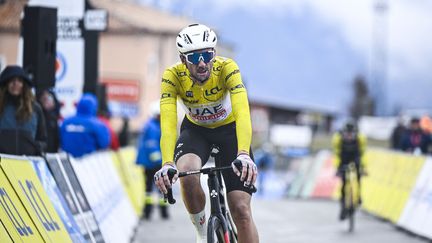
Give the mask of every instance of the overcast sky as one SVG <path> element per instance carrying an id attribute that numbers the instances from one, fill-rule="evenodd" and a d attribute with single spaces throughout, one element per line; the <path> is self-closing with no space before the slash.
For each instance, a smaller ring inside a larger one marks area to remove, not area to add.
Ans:
<path id="1" fill-rule="evenodd" d="M 370 0 L 213 0 L 209 1 L 191 0 L 173 0 L 169 1 L 141 0 L 140 1 L 180 15 L 187 15 L 216 29 L 221 40 L 234 44 L 236 52 L 236 59 L 240 66 L 242 74 L 247 81 L 251 97 L 272 100 L 290 105 L 300 104 L 339 110 L 345 110 L 351 98 L 351 82 L 355 75 L 362 74 L 370 81 L 371 69 L 374 17 L 373 6 L 376 1 Z M 387 102 L 389 112 L 399 106 L 405 108 L 432 108 L 432 0 L 389 0 L 387 15 L 382 26 L 387 26 L 387 55 L 388 59 Z"/>

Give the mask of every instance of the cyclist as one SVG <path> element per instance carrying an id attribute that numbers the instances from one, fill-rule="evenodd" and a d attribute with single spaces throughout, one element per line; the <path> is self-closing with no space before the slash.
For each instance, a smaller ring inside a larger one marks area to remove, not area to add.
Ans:
<path id="1" fill-rule="evenodd" d="M 345 166 L 349 163 L 353 161 L 355 162 L 358 181 L 359 188 L 360 188 L 361 176 L 362 174 L 366 174 L 366 162 L 362 158 L 364 151 L 366 147 L 366 137 L 358 132 L 355 122 L 349 120 L 341 131 L 335 133 L 332 140 L 333 148 L 335 156 L 335 164 L 337 167 L 337 176 L 341 178 L 342 182 L 341 195 L 340 204 L 341 202 L 341 209 L 339 218 L 342 220 L 346 218 L 347 213 L 345 209 L 345 193 L 344 189 L 346 181 L 344 170 Z M 361 203 L 361 198 L 359 198 L 359 199 Z"/>
<path id="2" fill-rule="evenodd" d="M 252 191 L 248 186 L 254 184 L 258 173 L 250 148 L 252 132 L 247 92 L 243 84 L 238 66 L 232 59 L 216 56 L 215 48 L 217 41 L 216 33 L 206 26 L 199 24 L 193 24 L 184 28 L 177 36 L 176 43 L 181 62 L 165 70 L 161 84 L 161 135 L 162 167 L 155 175 L 156 185 L 163 193 L 167 193 L 167 187 L 172 187 L 167 175 L 168 169 L 173 168 L 179 171 L 197 170 L 203 166 L 208 159 L 213 145 L 218 145 L 221 162 L 229 164 L 237 158 L 242 162 L 242 172 L 232 165 L 233 170 L 224 172 L 223 176 L 227 191 L 228 204 L 238 231 L 239 242 L 258 243 L 258 233 L 252 217 L 250 202 Z M 180 180 L 184 204 L 197 231 L 197 242 L 206 242 L 207 230 L 205 212 L 205 195 L 200 183 L 199 175 L 185 177 Z M 177 133 L 177 97 L 181 102 L 187 113 L 181 125 L 179 138 L 176 143 Z M 173 183 L 178 179 L 178 173 L 173 177 Z"/>

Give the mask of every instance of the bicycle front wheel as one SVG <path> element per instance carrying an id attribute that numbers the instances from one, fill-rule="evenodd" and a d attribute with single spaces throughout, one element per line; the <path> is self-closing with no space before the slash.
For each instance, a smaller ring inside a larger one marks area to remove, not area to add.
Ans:
<path id="1" fill-rule="evenodd" d="M 207 237 L 207 242 L 210 243 L 230 243 L 230 239 L 228 230 L 227 229 L 226 223 L 223 221 L 218 217 L 215 216 L 210 218 L 208 226 Z"/>
<path id="2" fill-rule="evenodd" d="M 350 204 L 348 208 L 346 209 L 348 209 L 349 227 L 349 232 L 353 232 L 354 231 L 355 219 L 354 220 L 355 209 L 353 197 L 352 193 L 348 196 L 350 196 Z"/>

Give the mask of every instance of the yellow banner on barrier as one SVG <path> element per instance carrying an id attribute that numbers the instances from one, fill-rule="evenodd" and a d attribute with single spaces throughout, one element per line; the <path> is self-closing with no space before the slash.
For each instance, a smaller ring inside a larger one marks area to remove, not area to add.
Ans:
<path id="1" fill-rule="evenodd" d="M 112 157 L 116 168 L 118 171 L 123 185 L 131 201 L 135 211 L 138 216 L 140 216 L 142 212 L 142 208 L 144 204 L 144 199 L 145 191 L 144 182 L 143 171 L 141 167 L 135 164 L 136 152 L 133 147 L 126 147 L 115 153 L 112 153 Z"/>
<path id="2" fill-rule="evenodd" d="M 365 209 L 392 222 L 397 222 L 406 204 L 421 168 L 425 160 L 425 157 L 393 152 L 377 150 L 370 150 L 365 154 L 365 158 L 368 162 L 368 171 L 369 175 L 365 177 L 362 184 L 363 206 Z"/>
<path id="3" fill-rule="evenodd" d="M 1 166 L 10 182 L 12 186 L 15 190 L 22 203 L 32 219 L 37 229 L 40 233 L 43 239 L 47 242 L 72 242 L 60 218 L 54 208 L 47 194 L 43 188 L 36 174 L 30 161 L 21 159 L 9 158 L 1 157 Z"/>
<path id="4" fill-rule="evenodd" d="M 5 227 L 4 227 L 2 222 L 0 219 L 0 242 L 3 243 L 12 243 L 14 242 L 7 232 Z"/>
<path id="5" fill-rule="evenodd" d="M 38 243 L 40 242 L 44 242 L 40 234 L 37 230 L 34 224 L 6 177 L 1 167 L 2 163 L 0 161 L 0 222 L 2 227 L 7 233 L 0 232 L 0 242 L 8 242 L 8 240 L 12 240 L 12 242 L 34 242 Z"/>

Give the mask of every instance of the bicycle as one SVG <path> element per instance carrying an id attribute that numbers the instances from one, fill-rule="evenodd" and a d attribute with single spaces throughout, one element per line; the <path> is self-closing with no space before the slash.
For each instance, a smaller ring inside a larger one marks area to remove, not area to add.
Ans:
<path id="1" fill-rule="evenodd" d="M 198 174 L 204 174 L 208 175 L 208 185 L 210 200 L 210 210 L 211 212 L 208 220 L 207 233 L 207 243 L 237 243 L 238 239 L 237 230 L 234 223 L 225 200 L 225 193 L 221 178 L 221 171 L 232 169 L 231 165 L 222 167 L 208 167 L 197 170 L 182 172 L 179 173 L 179 178 L 181 177 Z M 168 193 L 164 195 L 165 199 L 171 204 L 174 204 L 176 201 L 173 196 L 172 192 L 172 188 L 168 188 Z M 168 169 L 168 175 L 171 181 L 174 176 L 177 170 L 172 169 Z M 241 162 L 237 160 L 234 162 L 238 169 L 241 170 Z M 252 184 L 251 188 L 253 192 L 256 192 L 256 188 Z"/>
<path id="2" fill-rule="evenodd" d="M 342 168 L 342 171 L 345 175 L 345 186 L 343 189 L 345 193 L 344 207 L 344 211 L 349 220 L 348 219 L 349 225 L 348 229 L 350 233 L 354 231 L 355 222 L 354 218 L 356 210 L 360 204 L 360 190 L 358 182 L 356 165 L 354 162 L 350 162 Z"/>

